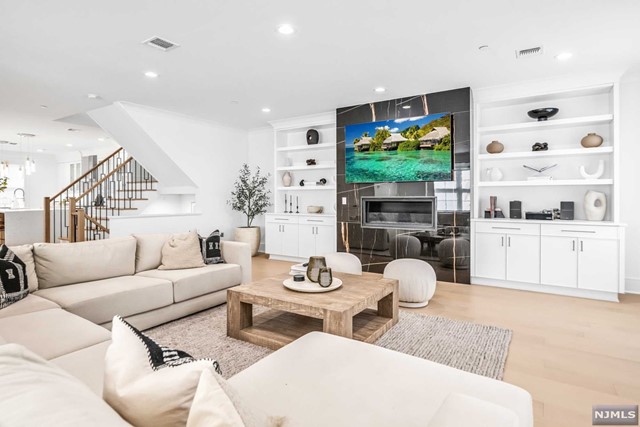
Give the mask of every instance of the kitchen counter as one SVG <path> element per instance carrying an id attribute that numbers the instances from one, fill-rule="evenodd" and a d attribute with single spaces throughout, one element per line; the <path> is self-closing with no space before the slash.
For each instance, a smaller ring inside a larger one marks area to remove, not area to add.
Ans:
<path id="1" fill-rule="evenodd" d="M 17 209 L 0 208 L 0 222 L 2 225 L 2 231 L 0 234 L 0 238 L 6 245 L 12 245 L 31 244 L 44 241 L 44 210 L 31 208 Z"/>

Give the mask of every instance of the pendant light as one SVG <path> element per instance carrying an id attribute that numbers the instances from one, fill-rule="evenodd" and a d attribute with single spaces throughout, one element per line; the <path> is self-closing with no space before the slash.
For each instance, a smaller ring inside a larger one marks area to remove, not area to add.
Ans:
<path id="1" fill-rule="evenodd" d="M 24 139 L 27 138 L 27 142 L 28 146 L 26 147 L 27 155 L 24 164 L 24 169 L 25 175 L 30 176 L 31 174 L 36 172 L 35 165 L 35 160 L 31 159 L 30 155 L 32 150 L 30 149 L 31 145 L 30 138 L 36 137 L 34 134 L 26 133 L 17 133 L 21 138 L 21 152 L 24 145 Z M 22 171 L 22 164 L 20 168 Z"/>

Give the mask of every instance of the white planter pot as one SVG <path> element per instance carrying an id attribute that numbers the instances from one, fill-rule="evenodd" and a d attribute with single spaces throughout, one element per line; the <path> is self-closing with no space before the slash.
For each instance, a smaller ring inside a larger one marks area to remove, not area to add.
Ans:
<path id="1" fill-rule="evenodd" d="M 259 248 L 261 237 L 260 227 L 239 227 L 235 229 L 234 236 L 234 241 L 246 243 L 250 245 L 252 257 L 257 254 Z"/>

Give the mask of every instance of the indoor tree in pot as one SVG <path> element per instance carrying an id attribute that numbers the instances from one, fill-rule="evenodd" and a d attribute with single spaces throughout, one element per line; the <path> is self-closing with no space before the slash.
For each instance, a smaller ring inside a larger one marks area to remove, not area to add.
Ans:
<path id="1" fill-rule="evenodd" d="M 243 213 L 247 218 L 246 226 L 235 228 L 234 240 L 250 244 L 252 257 L 256 255 L 258 250 L 261 238 L 260 232 L 260 228 L 256 226 L 251 225 L 256 216 L 266 213 L 267 209 L 271 204 L 269 198 L 270 191 L 266 189 L 266 185 L 271 174 L 265 176 L 261 175 L 259 166 L 253 175 L 248 165 L 244 164 L 240 170 L 239 176 L 234 185 L 234 189 L 231 193 L 231 199 L 227 201 L 231 206 L 233 210 Z"/>

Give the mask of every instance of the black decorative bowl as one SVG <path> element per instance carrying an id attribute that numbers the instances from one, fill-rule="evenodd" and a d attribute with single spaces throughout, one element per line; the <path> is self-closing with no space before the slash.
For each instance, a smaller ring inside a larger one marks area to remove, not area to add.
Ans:
<path id="1" fill-rule="evenodd" d="M 527 113 L 529 117 L 536 119 L 539 121 L 545 121 L 549 118 L 555 116 L 559 112 L 559 108 L 548 107 L 550 108 L 541 108 L 532 110 Z"/>

